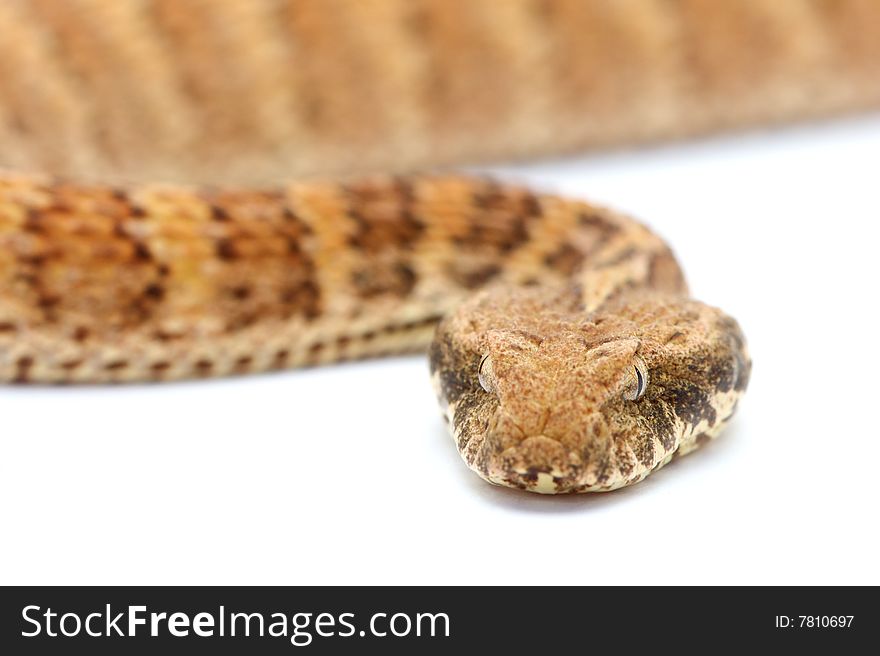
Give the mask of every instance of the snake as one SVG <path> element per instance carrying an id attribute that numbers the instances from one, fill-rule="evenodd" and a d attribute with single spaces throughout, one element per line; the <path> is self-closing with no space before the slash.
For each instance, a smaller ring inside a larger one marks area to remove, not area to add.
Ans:
<path id="1" fill-rule="evenodd" d="M 259 191 L 211 190 L 180 187 L 107 187 L 6 176 L 0 190 L 0 380 L 27 383 L 121 382 L 219 376 L 428 349 L 432 374 L 458 448 L 470 467 L 491 482 L 541 492 L 608 490 L 631 483 L 716 435 L 730 418 L 749 378 L 750 362 L 738 324 L 719 311 L 689 299 L 682 272 L 665 243 L 637 221 L 585 203 L 467 177 L 392 177 L 321 183 L 314 181 Z"/>
<path id="2" fill-rule="evenodd" d="M 431 378 L 452 438 L 467 466 L 490 483 L 542 494 L 601 492 L 628 486 L 717 437 L 732 418 L 750 379 L 751 361 L 741 327 L 725 312 L 690 297 L 682 269 L 666 242 L 642 223 L 610 208 L 442 168 L 550 155 L 826 116 L 880 105 L 880 6 L 858 0 L 715 3 L 696 0 L 514 0 L 490 3 L 459 0 L 229 0 L 223 3 L 161 0 L 13 0 L 0 4 L 0 313 L 0 381 L 12 384 L 96 384 L 169 381 L 246 374 L 403 353 L 428 352 Z"/>

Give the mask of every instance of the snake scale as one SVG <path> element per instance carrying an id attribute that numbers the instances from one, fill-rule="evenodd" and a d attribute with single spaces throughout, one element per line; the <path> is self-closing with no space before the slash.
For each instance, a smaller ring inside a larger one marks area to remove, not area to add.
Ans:
<path id="1" fill-rule="evenodd" d="M 880 104 L 880 6 L 868 0 L 804 0 L 713 2 L 702 0 L 512 0 L 505 2 L 450 0 L 324 0 L 206 1 L 12 0 L 0 4 L 0 161 L 0 176 L 0 381 L 20 383 L 105 383 L 224 376 L 428 349 L 436 392 L 461 454 L 472 469 L 489 482 L 544 493 L 603 491 L 626 486 L 720 434 L 747 386 L 751 365 L 742 331 L 731 317 L 689 297 L 683 275 L 667 244 L 643 225 L 614 211 L 485 179 L 412 170 L 580 150 L 858 110 Z"/>

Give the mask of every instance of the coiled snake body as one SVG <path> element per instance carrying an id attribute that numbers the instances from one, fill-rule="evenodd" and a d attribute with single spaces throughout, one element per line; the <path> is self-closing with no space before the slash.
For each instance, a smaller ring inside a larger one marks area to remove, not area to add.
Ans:
<path id="1" fill-rule="evenodd" d="M 689 299 L 681 270 L 665 244 L 641 224 L 605 209 L 473 178 L 390 175 L 432 167 L 530 157 L 835 114 L 880 105 L 880 5 L 870 0 L 799 0 L 720 2 L 701 0 L 357 0 L 8 0 L 0 8 L 0 167 L 21 173 L 0 174 L 0 381 L 23 383 L 94 383 L 211 377 L 421 350 L 429 345 L 433 380 L 458 447 L 469 466 L 490 482 L 541 492 L 605 491 L 629 484 L 719 434 L 748 383 L 750 363 L 738 324 L 717 310 Z M 310 176 L 345 176 L 385 170 L 386 177 L 321 181 Z M 171 180 L 196 186 L 158 186 L 153 180 Z"/>

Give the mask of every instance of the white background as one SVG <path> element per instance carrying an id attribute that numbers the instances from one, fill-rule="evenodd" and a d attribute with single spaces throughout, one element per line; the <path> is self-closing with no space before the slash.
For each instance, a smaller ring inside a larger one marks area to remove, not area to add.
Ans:
<path id="1" fill-rule="evenodd" d="M 749 339 L 754 362 L 752 385 L 731 428 L 722 438 L 633 487 L 609 494 L 550 498 L 490 487 L 463 466 L 435 406 L 424 358 L 412 357 L 216 382 L 118 388 L 0 388 L 0 583 L 55 584 L 566 584 L 674 583 L 837 584 L 880 583 L 878 520 L 880 445 L 877 302 L 878 220 L 880 216 L 880 117 L 507 169 L 501 175 L 614 206 L 641 217 L 670 241 L 684 265 L 696 296 L 738 317 Z"/>

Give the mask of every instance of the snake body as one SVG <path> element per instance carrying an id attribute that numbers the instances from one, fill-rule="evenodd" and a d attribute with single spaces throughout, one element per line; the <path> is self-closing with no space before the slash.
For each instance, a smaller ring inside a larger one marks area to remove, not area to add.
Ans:
<path id="1" fill-rule="evenodd" d="M 477 178 L 407 173 L 420 168 L 529 157 L 827 115 L 880 105 L 880 4 L 869 0 L 618 0 L 223 0 L 10 0 L 0 5 L 0 167 L 0 250 L 0 381 L 20 383 L 110 383 L 224 376 L 428 349 L 437 395 L 466 464 L 489 482 L 543 493 L 605 491 L 630 484 L 720 434 L 747 386 L 751 365 L 742 333 L 734 319 L 690 298 L 679 266 L 666 243 L 640 223 L 607 209 Z"/>
<path id="2" fill-rule="evenodd" d="M 641 224 L 605 209 L 480 179 L 453 177 L 385 177 L 338 183 L 307 182 L 264 191 L 204 190 L 179 187 L 107 187 L 7 176 L 0 185 L 0 380 L 23 383 L 120 382 L 218 376 L 426 349 L 438 320 L 444 317 L 429 351 L 439 397 L 462 455 L 471 467 L 489 481 L 544 492 L 606 490 L 629 484 L 716 434 L 730 417 L 747 383 L 750 365 L 741 332 L 732 318 L 688 298 L 683 276 L 667 245 Z"/>
<path id="3" fill-rule="evenodd" d="M 55 173 L 79 179 L 254 185 L 281 184 L 293 178 L 420 170 L 431 167 L 527 158 L 825 116 L 880 105 L 880 4 L 872 0 L 211 0 L 4 0 L 0 5 L 0 164 L 11 170 Z"/>

